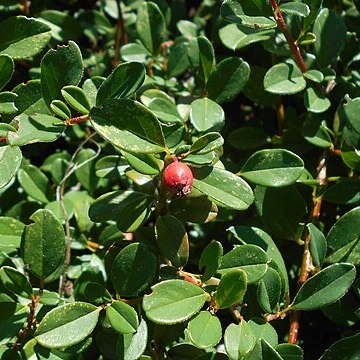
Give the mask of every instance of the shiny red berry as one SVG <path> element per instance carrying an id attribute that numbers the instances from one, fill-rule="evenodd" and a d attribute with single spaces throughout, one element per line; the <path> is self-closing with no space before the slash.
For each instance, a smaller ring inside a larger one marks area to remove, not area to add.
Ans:
<path id="1" fill-rule="evenodd" d="M 166 167 L 163 173 L 163 177 L 162 179 L 164 187 L 170 192 L 179 196 L 184 196 L 190 193 L 193 183 L 193 174 L 190 168 L 186 164 L 181 162 L 175 161 Z"/>

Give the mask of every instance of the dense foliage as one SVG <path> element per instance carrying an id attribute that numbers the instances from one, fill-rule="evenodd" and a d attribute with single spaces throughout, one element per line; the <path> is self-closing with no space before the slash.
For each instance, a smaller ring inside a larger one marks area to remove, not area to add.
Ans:
<path id="1" fill-rule="evenodd" d="M 51 0 L 1 0 L 0 9 L 0 359 L 218 359 L 245 360 L 358 359 L 360 355 L 360 284 L 356 268 L 360 263 L 360 139 L 360 0 L 210 0 L 196 1 L 174 0 Z"/>

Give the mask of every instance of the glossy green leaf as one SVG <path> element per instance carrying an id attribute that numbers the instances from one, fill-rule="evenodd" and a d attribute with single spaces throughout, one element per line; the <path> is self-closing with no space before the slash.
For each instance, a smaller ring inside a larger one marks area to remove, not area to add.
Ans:
<path id="1" fill-rule="evenodd" d="M 223 44 L 228 48 L 234 50 L 238 50 L 243 48 L 251 44 L 258 42 L 264 41 L 270 39 L 274 33 L 274 29 L 260 29 L 252 28 L 238 24 L 229 24 L 219 30 L 219 36 Z"/>
<path id="2" fill-rule="evenodd" d="M 47 313 L 40 323 L 35 332 L 35 338 L 39 344 L 47 348 L 55 348 L 68 347 L 72 345 L 77 344 L 91 334 L 97 323 L 99 316 L 100 309 L 95 306 L 88 303 L 80 302 L 75 302 L 54 309 Z"/>
<path id="3" fill-rule="evenodd" d="M 133 232 L 147 220 L 151 211 L 150 207 L 153 200 L 153 198 L 143 193 L 132 191 L 125 191 L 119 190 L 102 195 L 90 206 L 89 215 L 92 221 L 97 222 L 102 222 L 110 220 L 116 221 L 119 229 L 124 232 Z"/>
<path id="4" fill-rule="evenodd" d="M 116 178 L 124 174 L 124 170 L 128 167 L 128 163 L 124 159 L 119 156 L 115 155 L 110 155 L 102 158 L 97 161 L 95 165 L 95 170 L 96 176 L 100 177 L 101 178 Z"/>
<path id="5" fill-rule="evenodd" d="M 302 17 L 307 17 L 310 13 L 310 9 L 306 4 L 297 2 L 288 2 L 280 5 L 280 11 L 281 11 L 289 15 L 294 15 Z"/>
<path id="6" fill-rule="evenodd" d="M 329 202 L 337 204 L 356 204 L 360 203 L 360 181 L 356 179 L 349 179 L 345 178 L 328 188 L 327 187 L 325 194 L 323 195 L 323 199 Z"/>
<path id="7" fill-rule="evenodd" d="M 86 285 L 84 292 L 85 297 L 89 300 L 89 302 L 97 304 L 102 304 L 107 303 L 112 301 L 112 297 L 109 291 L 104 287 L 98 283 L 94 282 L 88 282 Z"/>
<path id="8" fill-rule="evenodd" d="M 61 93 L 63 97 L 70 106 L 76 111 L 82 114 L 88 114 L 90 110 L 90 103 L 84 91 L 80 88 L 76 86 L 72 85 L 67 85 L 69 86 L 65 86 L 61 89 Z"/>
<path id="9" fill-rule="evenodd" d="M 321 83 L 324 79 L 324 75 L 318 70 L 314 69 L 311 69 L 304 73 L 304 77 L 305 77 L 308 79 L 317 83 Z"/>
<path id="10" fill-rule="evenodd" d="M 332 141 L 329 133 L 325 126 L 324 122 L 320 119 L 312 118 L 307 121 L 303 123 L 302 134 L 307 141 L 316 146 L 326 148 L 332 146 Z"/>
<path id="11" fill-rule="evenodd" d="M 358 115 L 360 108 L 360 97 L 358 97 L 353 99 L 347 98 L 347 102 L 345 104 L 341 104 L 339 109 L 339 113 L 340 119 L 344 121 L 345 123 L 348 122 L 355 131 L 360 134 L 360 127 L 358 119 Z"/>
<path id="12" fill-rule="evenodd" d="M 312 277 L 300 288 L 291 305 L 291 308 L 295 310 L 312 310 L 324 307 L 340 299 L 349 289 L 355 279 L 356 273 L 354 265 L 347 263 L 336 263 L 322 270 Z"/>
<path id="13" fill-rule="evenodd" d="M 142 174 L 149 175 L 156 175 L 160 173 L 164 166 L 164 162 L 151 154 L 133 154 L 127 153 L 123 150 L 123 155 L 131 167 L 138 172 Z"/>
<path id="14" fill-rule="evenodd" d="M 153 322 L 166 325 L 182 322 L 190 318 L 200 310 L 209 296 L 206 292 L 199 287 L 183 280 L 169 280 L 158 283 L 154 286 L 150 295 L 145 295 L 143 299 L 143 308 L 148 318 Z"/>
<path id="15" fill-rule="evenodd" d="M 21 185 L 27 194 L 33 198 L 43 203 L 49 203 L 49 190 L 50 184 L 48 178 L 35 166 L 31 165 L 27 165 L 27 166 L 19 170 L 18 175 L 18 179 Z"/>
<path id="16" fill-rule="evenodd" d="M 189 254 L 189 243 L 188 236 L 186 230 L 181 222 L 175 217 L 171 215 L 165 215 L 158 218 L 155 225 L 156 238 L 158 247 L 161 254 L 172 263 L 173 266 L 177 267 L 181 267 L 185 266 L 188 260 Z"/>
<path id="17" fill-rule="evenodd" d="M 139 325 L 138 316 L 134 308 L 122 301 L 114 301 L 106 310 L 107 318 L 114 329 L 120 333 L 124 334 L 135 333 Z"/>
<path id="18" fill-rule="evenodd" d="M 231 360 L 240 360 L 250 352 L 254 348 L 256 340 L 252 330 L 248 323 L 244 320 L 242 320 L 239 325 L 231 324 L 226 328 L 224 336 L 225 349 Z"/>
<path id="19" fill-rule="evenodd" d="M 15 114 L 18 110 L 19 109 L 15 106 L 15 102 L 18 96 L 18 95 L 12 92 L 5 92 L 5 91 L 0 93 L 0 114 L 8 115 Z"/>
<path id="20" fill-rule="evenodd" d="M 337 341 L 330 346 L 321 357 L 320 360 L 335 360 L 344 357 L 348 359 L 353 359 L 355 360 L 358 355 L 360 351 L 360 333 L 356 333 L 355 335 L 343 338 L 341 340 Z"/>
<path id="21" fill-rule="evenodd" d="M 243 126 L 245 127 L 238 128 L 231 132 L 227 137 L 227 142 L 233 147 L 240 150 L 251 150 L 256 149 L 263 146 L 267 144 L 267 136 L 265 132 L 259 128 L 251 127 Z"/>
<path id="22" fill-rule="evenodd" d="M 83 75 L 83 65 L 81 52 L 77 44 L 70 40 L 67 46 L 58 47 L 56 50 L 51 49 L 46 53 L 41 62 L 41 79 L 42 91 L 45 102 L 49 106 L 52 100 L 62 99 L 61 90 L 65 85 L 78 85 Z"/>
<path id="23" fill-rule="evenodd" d="M 284 344 L 286 343 L 277 345 L 275 349 L 280 355 L 283 360 L 303 360 L 304 355 L 303 351 L 299 345 L 293 344 Z"/>
<path id="24" fill-rule="evenodd" d="M 244 245 L 240 246 L 237 246 L 232 250 L 223 256 L 218 271 L 222 276 L 233 269 L 239 269 L 244 270 L 247 276 L 247 282 L 250 284 L 254 283 L 261 279 L 265 274 L 268 268 L 267 261 L 268 263 L 268 258 L 266 254 L 260 247 L 253 245 Z"/>
<path id="25" fill-rule="evenodd" d="M 138 12 L 136 24 L 136 29 L 139 37 L 141 41 L 145 46 L 151 53 L 157 53 L 160 49 L 160 44 L 165 41 L 167 37 L 167 33 L 165 21 L 164 17 L 161 11 L 158 6 L 153 2 L 143 2 L 138 9 Z"/>
<path id="26" fill-rule="evenodd" d="M 252 182 L 258 185 L 274 187 L 283 187 L 294 183 L 300 176 L 304 168 L 303 160 L 295 154 L 285 149 L 267 149 L 258 151 L 251 156 L 243 166 L 239 174 L 247 180 Z"/>
<path id="27" fill-rule="evenodd" d="M 0 279 L 4 287 L 9 291 L 10 291 L 16 295 L 21 296 L 27 298 L 31 298 L 33 295 L 33 290 L 31 285 L 25 276 L 20 272 L 14 268 L 8 266 L 4 266 L 0 268 Z"/>
<path id="28" fill-rule="evenodd" d="M 0 54 L 6 54 L 17 60 L 20 59 L 28 59 L 38 54 L 48 43 L 51 37 L 51 28 L 42 22 L 33 18 L 28 18 L 24 16 L 14 16 L 8 18 L 0 23 L 0 32 L 2 35 L 0 41 Z"/>
<path id="29" fill-rule="evenodd" d="M 346 40 L 346 26 L 340 14 L 331 9 L 323 8 L 318 15 L 314 23 L 313 32 L 316 37 L 314 47 L 317 63 L 323 68 L 330 64 L 339 54 Z"/>
<path id="30" fill-rule="evenodd" d="M 269 92 L 274 94 L 285 95 L 289 95 L 297 93 L 303 90 L 306 86 L 306 82 L 300 70 L 294 62 L 290 61 L 289 62 L 277 64 L 270 68 L 266 74 L 264 80 L 264 86 L 265 90 Z"/>
<path id="31" fill-rule="evenodd" d="M 277 271 L 269 267 L 264 276 L 260 280 L 257 294 L 259 303 L 263 310 L 269 313 L 273 313 L 281 297 L 281 279 Z"/>
<path id="32" fill-rule="evenodd" d="M 52 274 L 58 267 L 63 260 L 65 255 L 65 235 L 63 227 L 57 218 L 49 210 L 40 209 L 33 214 L 30 218 L 33 222 L 25 227 L 23 234 L 21 248 L 21 253 L 25 264 L 29 266 L 31 273 L 37 277 L 43 279 Z"/>
<path id="33" fill-rule="evenodd" d="M 325 262 L 335 263 L 338 262 L 350 262 L 356 265 L 360 265 L 360 206 L 351 210 L 341 217 L 332 227 L 329 232 L 326 240 L 328 248 L 328 255 Z"/>
<path id="34" fill-rule="evenodd" d="M 306 107 L 308 111 L 315 113 L 320 113 L 324 112 L 330 108 L 331 104 L 331 103 L 329 99 L 322 94 L 319 90 L 309 87 L 305 92 L 304 101 L 305 107 Z"/>
<path id="35" fill-rule="evenodd" d="M 188 334 L 190 339 L 193 344 L 199 348 L 207 348 L 215 346 L 220 340 L 222 336 L 222 332 L 220 320 L 214 315 L 213 315 L 208 311 L 202 311 L 189 321 L 188 326 Z"/>
<path id="36" fill-rule="evenodd" d="M 219 63 L 211 74 L 206 87 L 209 98 L 220 104 L 229 102 L 232 100 L 242 91 L 249 79 L 250 73 L 250 68 L 249 64 L 239 57 L 230 57 L 223 60 Z"/>
<path id="37" fill-rule="evenodd" d="M 249 185 L 243 180 L 231 172 L 214 167 L 193 168 L 194 178 L 194 188 L 195 188 L 207 196 L 221 206 L 238 210 L 245 210 L 253 203 L 253 193 Z"/>
<path id="38" fill-rule="evenodd" d="M 244 270 L 240 269 L 235 269 L 227 272 L 222 276 L 215 295 L 216 305 L 219 309 L 224 309 L 237 304 L 241 302 L 246 291 L 247 287 L 247 276 Z"/>
<path id="39" fill-rule="evenodd" d="M 274 188 L 257 186 L 255 190 L 255 204 L 259 215 L 266 226 L 277 235 L 290 240 L 295 240 L 300 238 L 303 226 L 300 224 L 307 212 L 306 204 L 302 196 L 295 185 L 279 188 Z"/>
<path id="40" fill-rule="evenodd" d="M 255 347 L 254 348 L 249 354 L 246 358 L 246 360 L 256 360 L 260 359 L 273 360 L 283 360 L 279 354 L 267 341 L 263 339 L 259 339 L 256 343 Z"/>
<path id="41" fill-rule="evenodd" d="M 208 153 L 218 148 L 223 145 L 224 141 L 224 140 L 220 134 L 216 132 L 211 132 L 202 136 L 195 141 L 192 145 L 190 149 L 190 152 L 199 155 Z"/>
<path id="42" fill-rule="evenodd" d="M 67 105 L 63 102 L 59 100 L 54 100 L 50 103 L 50 107 L 53 112 L 58 116 L 65 120 L 71 118 L 71 111 Z"/>
<path id="43" fill-rule="evenodd" d="M 262 339 L 264 340 L 273 347 L 275 347 L 278 343 L 278 337 L 277 332 L 272 325 L 268 322 L 261 318 L 251 318 L 248 323 L 252 330 L 254 334 L 256 341 Z"/>
<path id="44" fill-rule="evenodd" d="M 284 280 L 285 291 L 289 291 L 289 287 L 287 271 L 282 254 L 281 253 L 272 239 L 266 232 L 260 229 L 255 227 L 241 226 L 231 226 L 228 230 L 237 240 L 243 244 L 251 244 L 256 245 L 262 248 L 266 253 L 268 257 L 272 262 L 276 264 L 277 269 L 281 274 Z"/>
<path id="45" fill-rule="evenodd" d="M 220 264 L 223 253 L 223 248 L 220 242 L 214 241 L 208 244 L 202 253 L 199 262 L 199 269 L 202 270 L 205 268 L 204 274 L 201 277 L 202 281 L 204 282 L 210 279 L 217 271 Z"/>
<path id="46" fill-rule="evenodd" d="M 145 70 L 144 65 L 138 62 L 129 62 L 118 65 L 113 71 L 105 80 L 100 86 L 96 98 L 96 105 L 98 106 L 103 104 L 106 100 L 114 98 L 125 98 L 130 96 L 138 90 L 143 83 L 145 78 Z"/>
<path id="47" fill-rule="evenodd" d="M 149 109 L 135 101 L 124 99 L 112 99 L 105 104 L 100 108 L 93 108 L 91 112 L 91 122 L 95 130 L 103 137 L 115 146 L 126 151 L 134 153 L 158 153 L 164 151 L 165 145 L 164 136 L 159 122 Z"/>
<path id="48" fill-rule="evenodd" d="M 181 75 L 189 68 L 190 64 L 188 57 L 188 43 L 181 43 L 171 48 L 170 53 L 168 59 L 168 64 L 167 71 L 170 77 L 176 77 Z"/>
<path id="49" fill-rule="evenodd" d="M 191 122 L 195 129 L 200 132 L 215 131 L 220 131 L 224 125 L 225 121 L 225 115 L 222 107 L 215 102 L 207 98 L 203 98 L 193 101 L 191 105 L 190 118 Z"/>
<path id="50" fill-rule="evenodd" d="M 98 179 L 95 173 L 95 162 L 96 154 L 95 150 L 88 148 L 84 148 L 80 150 L 75 158 L 75 162 L 80 165 L 79 166 L 75 173 L 76 177 L 82 186 L 92 194 L 98 184 Z"/>
<path id="51" fill-rule="evenodd" d="M 1 188 L 8 184 L 17 172 L 20 166 L 22 158 L 22 154 L 20 148 L 16 146 L 13 147 L 9 146 L 0 146 L 0 162 L 2 165 L 2 170 L 0 173 L 0 188 Z"/>
<path id="52" fill-rule="evenodd" d="M 181 120 L 181 116 L 178 111 L 175 104 L 172 100 L 163 98 L 153 98 L 148 105 L 149 109 L 155 114 L 157 118 L 164 122 L 169 123 L 180 122 Z"/>
<path id="53" fill-rule="evenodd" d="M 7 55 L 3 54 L 5 55 L 0 55 L 0 91 L 10 80 L 14 72 L 14 63 L 11 57 Z"/>
<path id="54" fill-rule="evenodd" d="M 158 265 L 157 262 L 157 257 L 144 245 L 140 243 L 134 243 L 129 245 L 119 252 L 112 265 L 111 274 L 113 284 L 116 291 L 123 297 L 132 297 L 137 296 L 145 291 L 152 283 L 155 279 Z"/>
<path id="55" fill-rule="evenodd" d="M 310 238 L 310 251 L 313 261 L 316 266 L 321 266 L 323 263 L 326 255 L 327 245 L 325 237 L 323 233 L 313 224 L 309 223 L 307 226 Z"/>
<path id="56" fill-rule="evenodd" d="M 0 217 L 0 249 L 3 251 L 11 250 L 15 248 L 20 248 L 21 236 L 25 225 L 20 221 L 14 218 L 8 217 Z"/>

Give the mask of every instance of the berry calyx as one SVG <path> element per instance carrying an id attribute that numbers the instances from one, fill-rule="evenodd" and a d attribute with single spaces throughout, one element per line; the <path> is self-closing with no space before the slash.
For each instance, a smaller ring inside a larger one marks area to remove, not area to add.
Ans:
<path id="1" fill-rule="evenodd" d="M 169 192 L 178 196 L 184 196 L 190 193 L 192 188 L 193 182 L 193 174 L 189 166 L 184 163 L 178 162 L 176 158 L 175 161 L 167 166 L 163 172 L 162 182 L 164 186 Z"/>

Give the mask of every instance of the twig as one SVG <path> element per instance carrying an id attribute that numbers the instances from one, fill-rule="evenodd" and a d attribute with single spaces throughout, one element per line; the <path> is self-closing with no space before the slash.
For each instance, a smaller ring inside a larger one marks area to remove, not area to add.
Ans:
<path id="1" fill-rule="evenodd" d="M 285 118 L 285 114 L 283 102 L 281 97 L 279 97 L 276 104 L 277 117 L 278 125 L 278 133 L 280 137 L 284 128 Z"/>
<path id="2" fill-rule="evenodd" d="M 84 115 L 72 118 L 66 120 L 65 123 L 66 126 L 70 126 L 73 125 L 77 123 L 81 123 L 86 121 L 90 119 L 90 114 L 85 114 L 87 115 Z"/>
<path id="3" fill-rule="evenodd" d="M 21 0 L 20 3 L 22 7 L 23 13 L 27 16 L 29 16 L 30 15 L 29 2 L 28 0 Z"/>
<path id="4" fill-rule="evenodd" d="M 36 323 L 36 317 L 35 313 L 36 307 L 43 292 L 43 281 L 40 286 L 40 288 L 36 296 L 33 295 L 31 300 L 29 317 L 27 325 L 25 329 L 21 331 L 17 339 L 13 345 L 12 347 L 14 350 L 18 350 L 21 346 L 27 335 L 31 330 L 32 326 Z"/>
<path id="5" fill-rule="evenodd" d="M 60 296 L 62 296 L 69 266 L 71 258 L 71 242 L 70 223 L 64 201 L 64 197 L 65 187 L 66 182 L 73 173 L 79 169 L 99 156 L 101 149 L 99 145 L 91 139 L 96 135 L 96 133 L 92 133 L 81 143 L 73 154 L 70 161 L 63 178 L 59 185 L 58 185 L 56 193 L 57 197 L 57 201 L 59 201 L 64 215 L 65 224 L 66 240 L 66 247 L 65 264 L 63 272 L 60 278 L 58 291 Z M 88 141 L 92 141 L 96 145 L 98 149 L 94 156 L 90 158 L 79 164 L 75 162 L 75 159 L 81 150 Z"/>
<path id="6" fill-rule="evenodd" d="M 115 47 L 114 52 L 115 50 L 114 58 L 112 63 L 112 67 L 114 68 L 118 65 L 119 59 L 119 54 L 120 44 L 124 45 L 128 43 L 128 39 L 126 31 L 125 24 L 123 19 L 121 5 L 119 0 L 116 1 L 118 12 L 118 19 L 116 27 L 115 43 Z"/>
<path id="7" fill-rule="evenodd" d="M 312 268 L 312 258 L 310 252 L 310 246 L 311 236 L 308 234 L 305 239 L 304 244 L 304 250 L 300 274 L 297 285 L 297 291 L 308 280 L 310 272 Z M 290 320 L 290 327 L 289 334 L 288 343 L 292 344 L 296 344 L 297 342 L 300 323 L 301 312 L 296 310 L 291 313 Z M 327 152 L 325 151 L 319 163 L 317 170 L 317 179 L 321 187 L 327 184 Z M 316 189 L 314 192 L 314 204 L 310 219 L 313 224 L 317 225 L 321 214 L 322 198 L 316 197 Z"/>
<path id="8" fill-rule="evenodd" d="M 298 65 L 302 73 L 308 72 L 307 71 L 307 67 L 302 56 L 299 48 L 295 43 L 288 29 L 276 0 L 270 0 L 271 5 L 273 9 L 274 15 L 277 22 L 289 45 L 290 49 L 293 54 Z"/>

